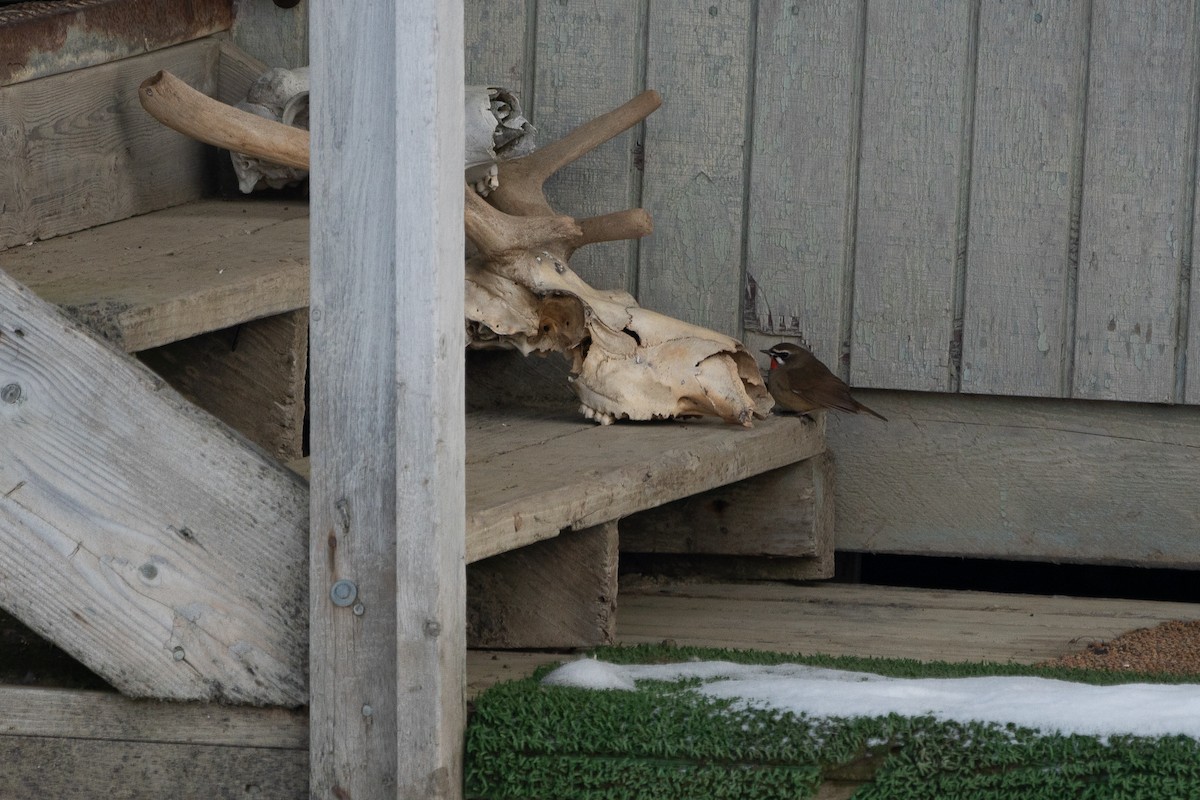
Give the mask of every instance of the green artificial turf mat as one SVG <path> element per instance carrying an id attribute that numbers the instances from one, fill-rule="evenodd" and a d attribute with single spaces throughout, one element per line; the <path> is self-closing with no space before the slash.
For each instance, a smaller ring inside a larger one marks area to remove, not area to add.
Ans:
<path id="1" fill-rule="evenodd" d="M 900 800 L 924 798 L 1046 799 L 1077 798 L 1200 798 L 1200 741 L 1187 737 L 1099 737 L 1049 734 L 1013 726 L 940 721 L 931 717 L 813 718 L 782 711 L 735 708 L 732 701 L 711 699 L 690 690 L 698 681 L 663 682 L 639 681 L 635 691 L 604 691 L 540 685 L 540 679 L 553 667 L 543 667 L 531 678 L 494 686 L 477 699 L 467 732 L 466 794 L 469 798 L 547 800 L 613 800 L 666 798 L 812 798 L 821 788 L 842 787 L 842 797 Z M 655 663 L 706 660 L 759 664 L 795 663 L 903 677 L 1032 676 L 1099 684 L 1138 682 L 1184 683 L 1200 681 L 1200 676 L 1153 676 L 1036 668 L 1022 665 L 927 663 L 906 660 L 795 656 L 774 653 L 690 648 L 634 647 L 599 649 L 594 655 L 612 663 Z"/>

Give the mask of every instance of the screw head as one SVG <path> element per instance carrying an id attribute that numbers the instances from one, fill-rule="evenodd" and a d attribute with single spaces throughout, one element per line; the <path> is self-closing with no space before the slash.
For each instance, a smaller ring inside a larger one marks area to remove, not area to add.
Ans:
<path id="1" fill-rule="evenodd" d="M 172 652 L 172 656 L 175 661 L 183 661 L 185 657 L 185 652 L 183 648 L 177 645 Z"/>
<path id="2" fill-rule="evenodd" d="M 331 588 L 330 593 L 330 598 L 334 605 L 341 607 L 351 606 L 357 597 L 357 586 L 351 581 L 346 579 L 342 579 L 335 582 Z"/>
<path id="3" fill-rule="evenodd" d="M 365 607 L 363 603 L 359 602 L 352 607 L 352 612 L 357 616 L 362 616 L 365 612 Z"/>
<path id="4" fill-rule="evenodd" d="M 17 383 L 10 383 L 0 389 L 0 400 L 9 404 L 14 404 L 20 401 L 22 397 L 22 387 Z"/>

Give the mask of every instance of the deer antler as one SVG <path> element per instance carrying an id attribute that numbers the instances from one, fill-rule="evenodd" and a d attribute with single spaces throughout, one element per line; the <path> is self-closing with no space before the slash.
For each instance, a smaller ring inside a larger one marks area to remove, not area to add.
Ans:
<path id="1" fill-rule="evenodd" d="M 644 119 L 662 103 L 657 92 L 647 91 L 620 107 L 589 122 L 530 155 L 500 165 L 500 184 L 486 201 L 467 186 L 465 190 L 465 232 L 478 251 L 465 264 L 468 345 L 478 347 L 510 346 L 525 352 L 554 350 L 571 360 L 575 387 L 585 415 L 605 423 L 621 418 L 652 419 L 680 416 L 713 415 L 746 425 L 766 414 L 772 404 L 752 356 L 738 340 L 639 307 L 628 293 L 593 289 L 571 270 L 567 262 L 576 249 L 586 244 L 647 236 L 652 230 L 651 216 L 641 209 L 629 209 L 577 221 L 554 211 L 544 194 L 543 184 L 556 171 Z M 298 168 L 309 167 L 309 132 L 257 117 L 211 99 L 162 71 L 143 83 L 138 94 L 145 109 L 166 125 L 207 143 Z"/>
<path id="2" fill-rule="evenodd" d="M 642 237 L 653 231 L 649 214 L 642 209 L 629 209 L 578 221 L 557 214 L 544 195 L 544 183 L 554 172 L 644 119 L 662 103 L 658 93 L 649 91 L 529 155 L 500 164 L 500 185 L 485 201 L 468 191 L 466 214 L 467 235 L 481 252 L 467 264 L 467 309 L 469 338 L 474 346 L 491 347 L 503 342 L 524 352 L 556 350 L 571 359 L 575 390 L 586 416 L 607 423 L 619 418 L 650 419 L 709 414 L 746 425 L 773 405 L 751 354 L 733 338 L 641 308 L 626 292 L 606 292 L 590 287 L 566 263 L 576 249 L 590 243 Z"/>

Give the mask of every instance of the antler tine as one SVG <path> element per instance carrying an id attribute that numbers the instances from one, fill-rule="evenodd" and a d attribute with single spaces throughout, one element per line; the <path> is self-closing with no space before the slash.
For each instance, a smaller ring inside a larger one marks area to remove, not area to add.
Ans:
<path id="1" fill-rule="evenodd" d="M 491 206 L 470 187 L 465 185 L 464 223 L 466 235 L 486 257 L 500 259 L 515 253 L 539 249 L 564 251 L 570 247 L 569 243 L 578 240 L 582 235 L 581 229 L 571 217 L 551 215 L 530 218 L 513 216 Z"/>
<path id="2" fill-rule="evenodd" d="M 577 249 L 585 245 L 602 242 L 641 238 L 654 232 L 651 215 L 643 209 L 635 208 L 584 219 L 577 221 L 582 233 L 580 238 L 570 243 L 568 257 Z"/>
<path id="3" fill-rule="evenodd" d="M 560 139 L 541 148 L 530 155 L 500 164 L 500 187 L 489 196 L 495 206 L 507 212 L 522 216 L 541 215 L 554 213 L 545 199 L 542 189 L 544 183 L 553 173 L 643 120 L 660 106 L 662 101 L 658 91 L 647 90 L 621 106 L 576 128 Z"/>

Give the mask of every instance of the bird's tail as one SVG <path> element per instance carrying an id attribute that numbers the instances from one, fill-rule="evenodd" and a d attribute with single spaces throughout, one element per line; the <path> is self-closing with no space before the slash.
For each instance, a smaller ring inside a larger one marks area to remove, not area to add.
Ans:
<path id="1" fill-rule="evenodd" d="M 887 418 L 877 412 L 857 401 L 855 401 L 856 409 L 856 413 L 867 413 L 887 423 Z"/>

